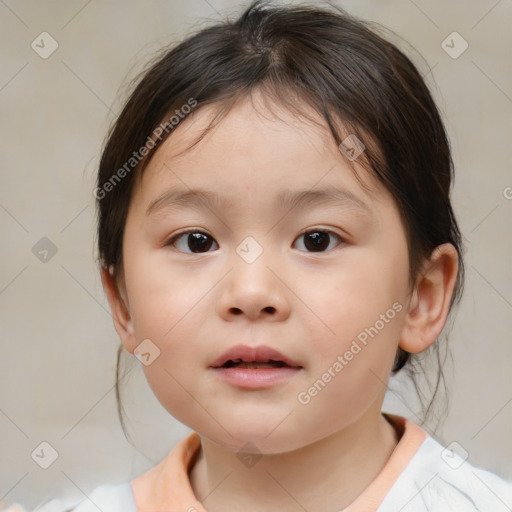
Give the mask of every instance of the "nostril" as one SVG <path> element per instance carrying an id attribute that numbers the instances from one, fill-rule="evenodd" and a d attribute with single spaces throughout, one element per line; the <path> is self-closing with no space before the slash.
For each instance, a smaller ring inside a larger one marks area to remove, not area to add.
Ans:
<path id="1" fill-rule="evenodd" d="M 243 313 L 243 311 L 239 308 L 235 307 L 231 307 L 229 312 L 235 315 L 239 315 Z M 274 307 L 270 306 L 269 307 L 265 307 L 262 311 L 266 312 L 264 313 L 269 313 L 273 314 L 277 311 L 276 310 Z"/>

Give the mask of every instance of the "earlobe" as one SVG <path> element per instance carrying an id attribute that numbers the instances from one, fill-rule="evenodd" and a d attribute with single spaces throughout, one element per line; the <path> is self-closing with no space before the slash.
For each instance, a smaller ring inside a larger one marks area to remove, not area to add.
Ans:
<path id="1" fill-rule="evenodd" d="M 412 295 L 400 341 L 399 347 L 410 353 L 418 353 L 424 351 L 434 343 L 439 336 L 446 322 L 455 288 L 458 271 L 458 253 L 452 244 L 447 243 L 439 246 L 433 251 L 431 256 L 425 264 Z"/>
<path id="2" fill-rule="evenodd" d="M 105 266 L 101 272 L 101 276 L 102 284 L 110 306 L 114 326 L 124 347 L 128 352 L 133 353 L 137 345 L 134 334 L 133 323 L 129 309 L 127 305 L 127 300 L 122 297 L 117 283 L 111 271 Z"/>

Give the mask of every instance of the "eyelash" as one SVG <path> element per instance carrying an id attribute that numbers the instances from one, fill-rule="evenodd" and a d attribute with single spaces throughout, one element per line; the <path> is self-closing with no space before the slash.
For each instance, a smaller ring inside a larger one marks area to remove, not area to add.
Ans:
<path id="1" fill-rule="evenodd" d="M 201 234 L 206 236 L 214 240 L 209 234 L 196 228 L 191 228 L 184 231 L 178 233 L 174 235 L 166 242 L 165 246 L 174 246 L 177 240 L 184 236 L 192 233 Z M 299 234 L 296 240 L 300 239 L 302 237 L 307 234 L 312 233 L 324 233 L 329 235 L 329 236 L 337 238 L 339 242 L 338 246 L 345 241 L 341 236 L 331 230 L 327 229 L 319 228 L 312 228 L 314 229 L 309 229 Z M 325 251 L 302 251 L 304 252 L 308 252 L 313 254 L 332 251 L 334 249 L 330 249 Z M 179 251 L 186 254 L 204 254 L 212 251 L 201 252 L 197 253 L 191 252 Z"/>

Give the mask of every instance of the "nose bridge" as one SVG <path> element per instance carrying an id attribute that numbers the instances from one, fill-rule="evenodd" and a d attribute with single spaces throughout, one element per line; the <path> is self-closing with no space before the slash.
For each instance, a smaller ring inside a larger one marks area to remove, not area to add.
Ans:
<path id="1" fill-rule="evenodd" d="M 244 315 L 253 319 L 262 317 L 283 318 L 289 316 L 289 305 L 285 287 L 267 266 L 276 267 L 271 262 L 272 254 L 270 249 L 266 248 L 252 236 L 247 236 L 236 248 L 230 262 L 231 271 L 228 276 L 226 285 L 219 300 L 219 314 L 225 317 L 232 317 L 238 315 Z"/>

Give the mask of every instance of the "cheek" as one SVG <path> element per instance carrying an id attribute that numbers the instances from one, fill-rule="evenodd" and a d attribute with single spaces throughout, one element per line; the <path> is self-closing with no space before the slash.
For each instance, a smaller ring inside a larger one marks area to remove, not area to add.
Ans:
<path id="1" fill-rule="evenodd" d="M 192 409 L 190 394 L 185 391 L 194 389 L 194 374 L 206 366 L 209 340 L 202 334 L 202 326 L 212 314 L 211 300 L 208 294 L 215 282 L 212 272 L 205 273 L 204 280 L 197 272 L 192 274 L 193 270 L 179 271 L 160 255 L 156 258 L 139 250 L 127 248 L 125 271 L 126 286 L 130 300 L 130 308 L 135 336 L 138 342 L 148 339 L 155 345 L 158 356 L 150 365 L 143 367 L 148 382 L 157 397 L 168 410 L 179 419 L 181 410 L 185 408 Z"/>
<path id="2" fill-rule="evenodd" d="M 407 268 L 404 264 L 390 265 L 380 259 L 362 255 L 354 254 L 353 262 L 337 269 L 331 268 L 328 272 L 315 274 L 314 281 L 300 290 L 298 295 L 304 298 L 305 314 L 310 332 L 310 338 L 318 344 L 318 348 L 331 346 L 341 350 L 345 344 L 376 324 L 379 331 L 392 331 L 396 335 L 400 329 L 401 320 L 400 311 L 406 309 L 404 304 L 407 292 Z"/>
<path id="3" fill-rule="evenodd" d="M 332 430 L 351 423 L 365 412 L 370 404 L 383 398 L 396 353 L 397 343 L 403 324 L 403 314 L 398 303 L 394 303 L 395 308 L 391 307 L 383 310 L 384 320 L 379 319 L 360 329 L 361 319 L 356 320 L 357 327 L 348 315 L 340 320 L 338 326 L 340 334 L 334 342 L 328 344 L 318 339 L 315 362 L 309 370 L 311 376 L 306 387 L 302 388 L 296 396 L 298 407 L 302 409 L 301 420 L 301 429 L 312 432 L 318 440 L 331 433 Z M 316 418 L 330 418 L 320 424 Z"/>
<path id="4" fill-rule="evenodd" d="M 127 259 L 126 272 L 126 283 L 134 327 L 138 338 L 155 338 L 163 341 L 174 336 L 191 314 L 202 307 L 202 299 L 211 286 L 207 279 L 200 279 L 195 275 L 192 283 L 190 276 L 193 269 L 178 272 L 177 267 L 166 260 L 164 251 L 156 255 L 146 254 L 141 250 L 132 252 Z"/>
<path id="5" fill-rule="evenodd" d="M 316 315 L 308 313 L 307 329 L 317 357 L 311 368 L 313 378 L 317 380 L 323 396 L 318 402 L 338 404 L 344 408 L 358 408 L 378 392 L 384 391 L 392 367 L 405 318 L 405 304 L 408 288 L 408 264 L 406 246 L 398 245 L 378 248 L 374 251 L 362 250 L 353 250 L 338 268 L 316 275 L 307 295 L 307 305 Z M 325 373 L 330 370 L 336 377 Z M 326 379 L 328 383 L 323 389 Z M 306 293 L 305 287 L 301 293 Z"/>

